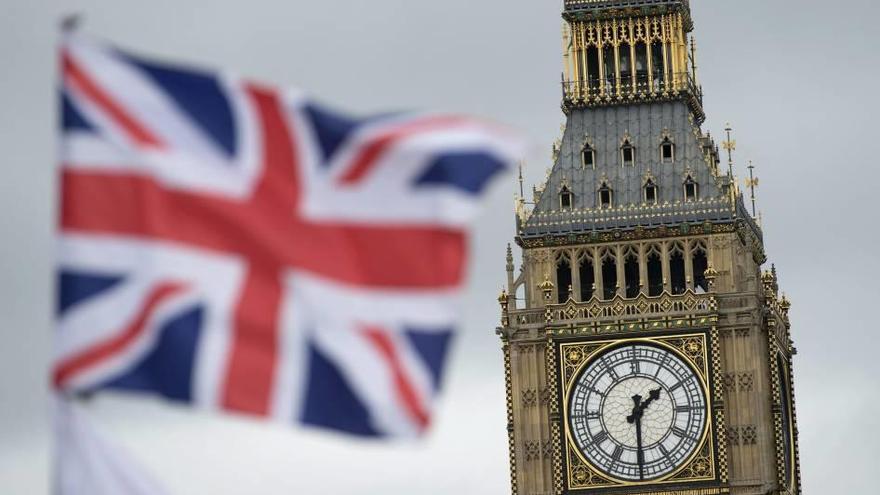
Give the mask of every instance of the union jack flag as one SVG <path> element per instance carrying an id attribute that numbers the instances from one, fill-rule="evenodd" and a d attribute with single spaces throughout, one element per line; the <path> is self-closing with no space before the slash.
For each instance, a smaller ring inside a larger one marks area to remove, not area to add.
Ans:
<path id="1" fill-rule="evenodd" d="M 467 260 L 467 228 L 489 183 L 510 167 L 522 150 L 517 138 L 478 120 L 458 116 L 388 115 L 356 120 L 330 111 L 295 91 L 280 91 L 225 75 L 155 63 L 78 36 L 68 36 L 61 46 L 61 140 L 58 328 L 52 383 L 65 394 L 116 388 L 152 393 L 207 409 L 239 411 L 366 436 L 412 436 L 423 432 L 429 424 L 459 307 Z"/>

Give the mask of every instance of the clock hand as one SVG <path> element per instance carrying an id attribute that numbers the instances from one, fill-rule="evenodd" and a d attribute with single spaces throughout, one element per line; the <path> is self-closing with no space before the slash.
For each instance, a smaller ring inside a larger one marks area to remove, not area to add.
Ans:
<path id="1" fill-rule="evenodd" d="M 631 415 L 627 417 L 627 421 L 631 424 L 635 424 L 636 428 L 637 454 L 637 458 L 639 469 L 640 480 L 644 481 L 644 458 L 642 432 L 642 422 L 641 422 L 645 407 L 650 404 L 651 398 L 645 403 L 642 402 L 642 396 L 636 395 L 632 397 L 634 405 Z"/>
<path id="2" fill-rule="evenodd" d="M 637 419 L 640 419 L 643 411 L 642 407 L 642 396 L 638 395 L 631 397 L 635 404 L 631 415 L 627 417 L 627 421 L 631 424 L 635 423 Z"/>
<path id="3" fill-rule="evenodd" d="M 659 400 L 662 389 L 658 388 L 649 392 L 649 397 L 646 401 L 641 404 L 642 412 L 654 401 Z"/>
<path id="4" fill-rule="evenodd" d="M 637 460 L 639 468 L 640 481 L 644 481 L 644 456 L 642 430 L 642 419 L 644 412 L 650 404 L 660 398 L 661 389 L 650 390 L 648 399 L 642 402 L 642 396 L 638 395 L 633 396 L 634 407 L 631 415 L 627 417 L 627 421 L 631 424 L 635 423 L 636 429 L 637 453 Z"/>
<path id="5" fill-rule="evenodd" d="M 641 481 L 644 481 L 644 454 L 643 449 L 642 426 L 642 413 L 643 409 L 640 409 L 638 413 L 634 419 L 636 427 L 637 455 L 637 461 L 639 469 L 639 476 Z"/>

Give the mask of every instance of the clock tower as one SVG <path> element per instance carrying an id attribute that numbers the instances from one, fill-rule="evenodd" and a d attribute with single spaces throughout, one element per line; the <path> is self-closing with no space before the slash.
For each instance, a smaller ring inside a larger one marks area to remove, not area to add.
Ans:
<path id="1" fill-rule="evenodd" d="M 529 200 L 517 198 L 517 244 L 522 250 L 522 266 L 517 270 L 510 247 L 507 254 L 507 288 L 499 297 L 506 383 L 512 493 L 522 495 L 604 494 L 679 495 L 796 495 L 801 493 L 792 371 L 793 348 L 788 315 L 790 304 L 780 292 L 775 268 L 767 268 L 761 227 L 747 207 L 732 170 L 734 144 L 728 127 L 722 157 L 712 137 L 700 128 L 705 118 L 691 34 L 694 27 L 688 0 L 564 0 L 562 108 L 567 118 L 562 138 L 553 148 L 553 167 Z"/>

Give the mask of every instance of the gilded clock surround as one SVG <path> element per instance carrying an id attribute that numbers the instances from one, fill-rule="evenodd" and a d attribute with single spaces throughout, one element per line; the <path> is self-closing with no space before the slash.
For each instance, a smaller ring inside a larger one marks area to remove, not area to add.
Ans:
<path id="1" fill-rule="evenodd" d="M 562 483 L 572 491 L 590 488 L 608 488 L 640 485 L 644 486 L 665 485 L 683 482 L 704 482 L 716 480 L 716 458 L 714 432 L 711 413 L 712 409 L 711 397 L 708 385 L 715 371 L 710 371 L 708 332 L 679 334 L 664 333 L 628 339 L 596 340 L 578 340 L 570 342 L 560 339 L 551 352 L 555 353 L 555 361 L 560 363 L 558 372 L 559 380 L 558 386 L 563 392 L 560 407 L 563 412 L 562 421 L 565 434 L 564 442 L 565 478 Z M 629 344 L 651 344 L 667 349 L 685 361 L 696 374 L 707 401 L 707 422 L 703 429 L 696 449 L 680 467 L 658 480 L 643 482 L 620 480 L 604 474 L 587 460 L 574 443 L 570 426 L 568 405 L 570 393 L 581 370 L 606 350 Z"/>
<path id="2" fill-rule="evenodd" d="M 763 270 L 767 257 L 760 220 L 747 208 L 734 171 L 735 141 L 728 126 L 722 147 L 728 154 L 724 171 L 718 145 L 700 127 L 705 118 L 702 89 L 698 83 L 690 3 L 686 0 L 565 0 L 563 16 L 563 110 L 567 121 L 552 153 L 553 164 L 543 183 L 533 188 L 530 203 L 522 192 L 516 197 L 516 243 L 522 250 L 522 265 L 517 267 L 511 247 L 507 252 L 507 286 L 499 297 L 506 391 L 511 490 L 514 495 L 801 495 L 797 413 L 793 382 L 795 349 L 792 342 L 788 299 L 780 293 L 777 269 Z M 598 350 L 626 342 L 649 341 L 669 346 L 695 336 L 701 338 L 701 355 L 688 358 L 700 371 L 709 410 L 704 441 L 679 471 L 654 482 L 623 482 L 598 473 L 573 445 L 566 411 L 570 381 Z M 686 177 L 696 183 L 698 194 L 691 198 L 683 184 Z M 657 187 L 650 202 L 643 188 L 647 177 Z M 671 156 L 661 153 L 664 139 L 673 144 Z M 614 194 L 609 205 L 601 196 L 604 186 Z M 591 167 L 584 164 L 585 143 L 589 145 Z M 632 153 L 624 156 L 621 145 L 632 146 Z M 575 349 L 578 360 L 567 355 Z"/>

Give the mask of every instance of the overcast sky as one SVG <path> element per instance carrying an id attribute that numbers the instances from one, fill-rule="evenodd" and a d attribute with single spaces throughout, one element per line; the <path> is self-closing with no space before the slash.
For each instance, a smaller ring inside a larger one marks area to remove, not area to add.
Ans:
<path id="1" fill-rule="evenodd" d="M 480 0 L 188 1 L 182 0 L 100 1 L 0 0 L 0 338 L 0 493 L 39 494 L 48 490 L 48 443 L 45 388 L 51 329 L 50 293 L 54 207 L 54 48 L 57 20 L 62 12 L 84 12 L 88 32 L 146 54 L 227 68 L 256 79 L 302 87 L 324 101 L 358 113 L 402 109 L 455 110 L 481 115 L 521 128 L 537 145 L 526 172 L 531 182 L 543 176 L 560 123 L 560 0 Z M 880 173 L 875 157 L 880 69 L 876 24 L 880 8 L 875 0 L 850 0 L 833 7 L 817 0 L 692 0 L 707 120 L 704 128 L 720 136 L 726 120 L 732 122 L 738 142 L 737 169 L 742 174 L 745 160 L 754 160 L 761 183 L 759 194 L 768 254 L 779 270 L 782 286 L 793 300 L 792 321 L 798 353 L 795 368 L 805 492 L 870 494 L 876 491 L 880 360 L 874 317 L 878 298 L 877 213 Z M 504 247 L 513 237 L 512 180 L 498 188 L 477 230 L 466 328 L 458 341 L 447 391 L 432 436 L 420 445 L 361 444 L 337 437 L 238 419 L 209 417 L 150 401 L 106 398 L 89 405 L 101 428 L 113 434 L 177 494 L 398 494 L 503 493 L 509 489 L 501 354 L 494 332 L 498 310 L 495 298 L 504 278 Z"/>

